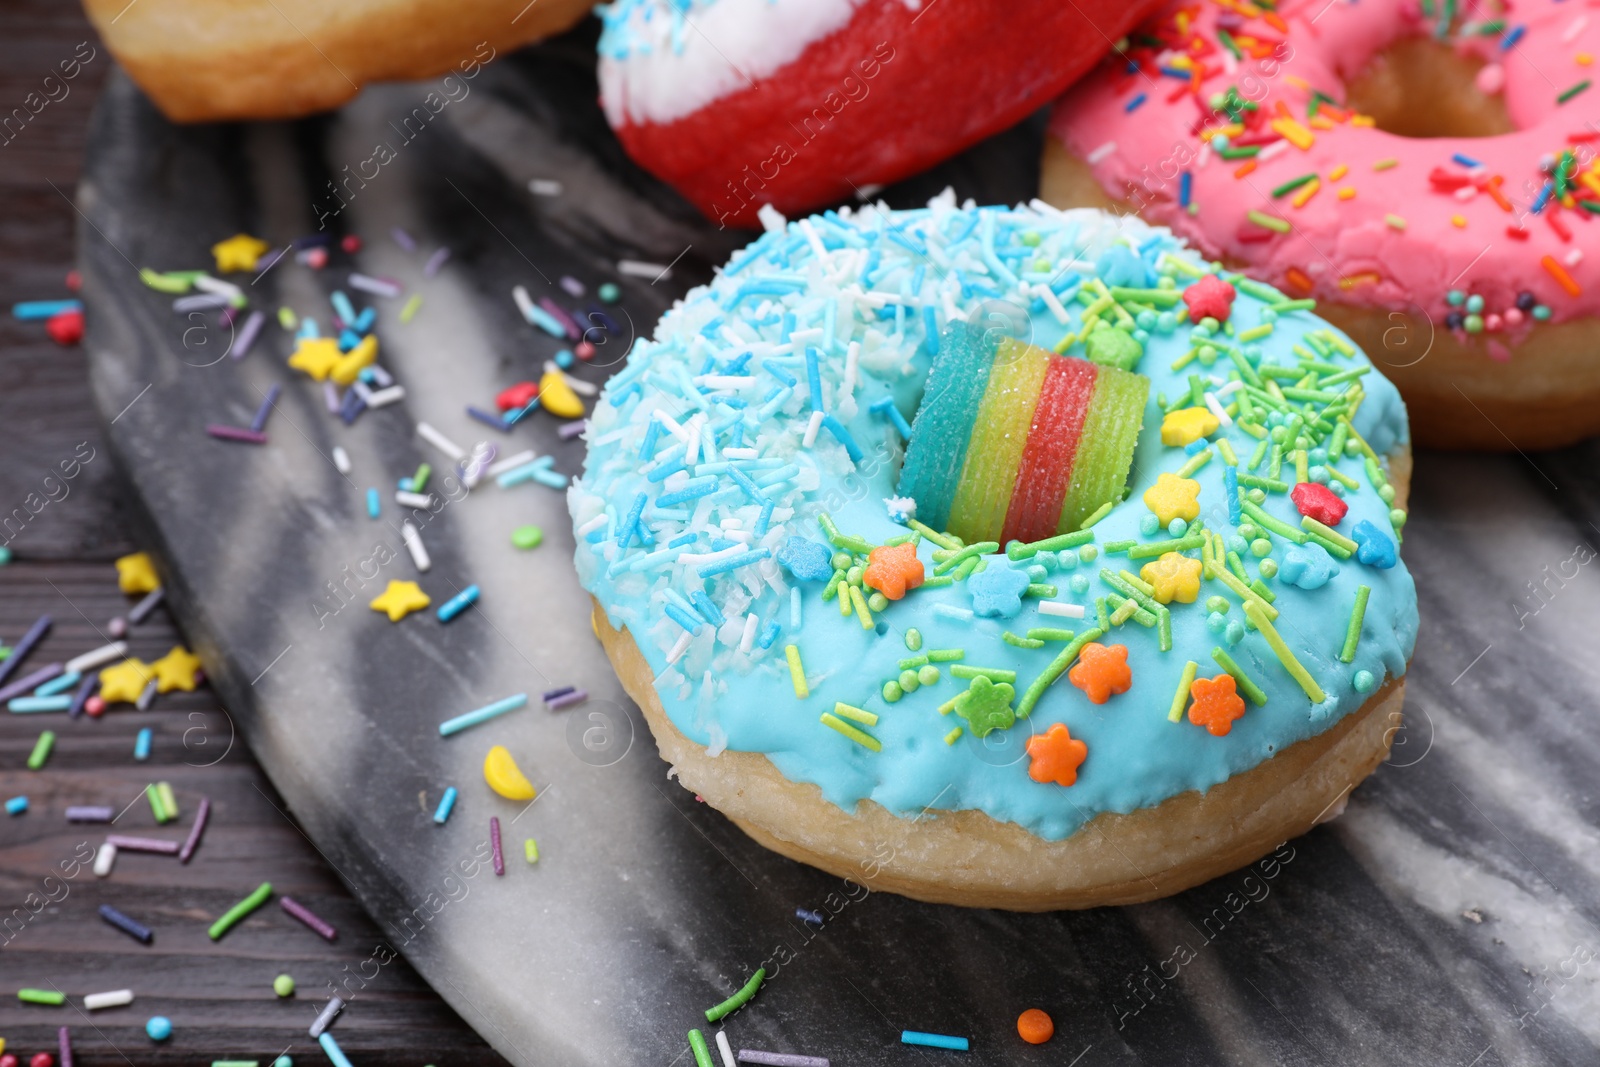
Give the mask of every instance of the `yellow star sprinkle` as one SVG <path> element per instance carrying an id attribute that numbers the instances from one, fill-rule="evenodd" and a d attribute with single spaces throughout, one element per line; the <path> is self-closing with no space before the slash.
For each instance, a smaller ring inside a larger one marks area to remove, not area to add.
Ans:
<path id="1" fill-rule="evenodd" d="M 100 695 L 107 704 L 122 702 L 135 702 L 152 676 L 150 666 L 136 658 L 130 658 L 114 666 L 100 671 Z"/>
<path id="2" fill-rule="evenodd" d="M 1198 596 L 1202 566 L 1201 561 L 1176 552 L 1167 552 L 1141 569 L 1140 577 L 1155 589 L 1154 596 L 1160 603 L 1167 604 L 1175 600 L 1181 603 L 1194 603 Z"/>
<path id="3" fill-rule="evenodd" d="M 196 688 L 195 674 L 202 666 L 200 659 L 182 646 L 174 646 L 167 655 L 148 665 L 157 680 L 158 692 L 163 694 L 173 690 L 192 691 Z"/>
<path id="4" fill-rule="evenodd" d="M 154 569 L 152 561 L 147 553 L 140 552 L 118 558 L 115 563 L 118 573 L 118 582 L 120 590 L 125 594 L 144 594 L 159 588 L 161 582 Z"/>
<path id="5" fill-rule="evenodd" d="M 287 361 L 290 367 L 303 371 L 316 381 L 326 380 L 342 360 L 336 339 L 320 338 L 303 338 L 298 341 L 294 352 Z"/>
<path id="6" fill-rule="evenodd" d="M 1219 419 L 1206 407 L 1189 407 L 1169 412 L 1163 419 L 1161 429 L 1162 444 L 1172 447 L 1184 447 L 1202 437 L 1207 437 L 1219 428 Z"/>
<path id="7" fill-rule="evenodd" d="M 377 361 L 378 341 L 376 335 L 369 334 L 347 353 L 341 356 L 331 370 L 331 379 L 341 386 L 348 386 L 354 382 L 363 368 Z"/>
<path id="8" fill-rule="evenodd" d="M 390 580 L 385 592 L 371 601 L 369 606 L 374 610 L 386 613 L 391 622 L 397 622 L 411 612 L 428 607 L 431 601 L 415 582 L 410 581 Z"/>
<path id="9" fill-rule="evenodd" d="M 255 270 L 259 260 L 269 249 L 269 245 L 263 241 L 245 234 L 239 234 L 212 246 L 212 250 L 216 263 L 216 268 L 219 273 Z"/>
<path id="10" fill-rule="evenodd" d="M 1159 474 L 1156 484 L 1147 489 L 1143 495 L 1144 502 L 1158 518 L 1162 527 L 1168 527 L 1174 518 L 1182 518 L 1187 522 L 1197 518 L 1200 511 L 1198 503 L 1200 484 L 1192 479 L 1180 478 L 1169 472 Z"/>

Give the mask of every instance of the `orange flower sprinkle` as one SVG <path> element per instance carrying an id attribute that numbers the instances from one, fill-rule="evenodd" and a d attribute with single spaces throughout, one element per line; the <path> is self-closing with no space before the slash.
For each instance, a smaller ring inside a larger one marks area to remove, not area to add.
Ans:
<path id="1" fill-rule="evenodd" d="M 908 590 L 914 589 L 923 583 L 925 575 L 924 566 L 918 558 L 914 544 L 906 543 L 893 546 L 881 546 L 873 549 L 869 556 L 869 563 L 862 576 L 862 583 L 882 593 L 890 600 L 900 600 Z"/>
<path id="2" fill-rule="evenodd" d="M 1193 700 L 1187 714 L 1192 723 L 1202 726 L 1213 736 L 1225 736 L 1230 732 L 1233 721 L 1243 716 L 1245 712 L 1245 701 L 1237 694 L 1236 681 L 1231 675 L 1225 673 L 1210 679 L 1198 678 L 1191 685 L 1190 694 Z"/>
<path id="3" fill-rule="evenodd" d="M 1030 758 L 1029 777 L 1040 783 L 1053 783 L 1066 787 L 1074 784 L 1077 777 L 1077 770 L 1086 757 L 1087 747 L 1084 742 L 1072 738 L 1065 724 L 1056 724 L 1043 734 L 1035 735 L 1029 738 L 1026 749 Z"/>
<path id="4" fill-rule="evenodd" d="M 1104 704 L 1113 695 L 1124 693 L 1130 688 L 1132 679 L 1131 669 L 1127 663 L 1128 648 L 1124 645 L 1105 646 L 1092 641 L 1082 648 L 1078 662 L 1068 673 L 1070 683 L 1083 690 L 1091 703 Z"/>

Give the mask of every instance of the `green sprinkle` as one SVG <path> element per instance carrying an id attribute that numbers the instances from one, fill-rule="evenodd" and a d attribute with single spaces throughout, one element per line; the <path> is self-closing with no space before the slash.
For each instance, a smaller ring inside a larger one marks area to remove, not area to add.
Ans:
<path id="1" fill-rule="evenodd" d="M 933 663 L 950 662 L 962 660 L 965 654 L 965 649 L 937 649 L 928 651 L 927 656 L 928 660 Z"/>
<path id="2" fill-rule="evenodd" d="M 850 600 L 864 630 L 872 630 L 874 626 L 871 612 L 859 588 L 853 585 L 848 587 Z"/>
<path id="3" fill-rule="evenodd" d="M 1240 474 L 1238 478 L 1239 483 L 1244 486 L 1252 488 L 1260 488 L 1267 491 L 1280 493 L 1287 492 L 1290 487 L 1287 483 L 1280 480 L 1264 478 L 1247 474 Z"/>
<path id="4" fill-rule="evenodd" d="M 1072 641 L 1074 634 L 1072 630 L 1053 628 L 1031 628 L 1026 633 L 1026 638 L 1043 642 L 1058 641 Z"/>
<path id="5" fill-rule="evenodd" d="M 1212 649 L 1211 655 L 1215 662 L 1228 674 L 1234 678 L 1239 692 L 1256 705 L 1264 706 L 1267 701 L 1266 694 L 1239 666 L 1224 649 L 1219 646 Z"/>
<path id="6" fill-rule="evenodd" d="M 1058 595 L 1058 589 L 1056 585 L 1045 583 L 1030 583 L 1024 591 L 1024 596 L 1052 599 Z"/>
<path id="7" fill-rule="evenodd" d="M 963 735 L 964 731 L 962 727 L 956 726 L 945 735 L 944 740 L 947 745 L 952 745 Z"/>
<path id="8" fill-rule="evenodd" d="M 1107 542 L 1103 547 L 1108 554 L 1118 554 L 1130 551 L 1134 548 L 1139 545 L 1139 541 L 1130 539 Z"/>
<path id="9" fill-rule="evenodd" d="M 1140 610 L 1138 603 L 1130 598 L 1121 598 L 1113 594 L 1107 597 L 1107 601 L 1118 601 L 1110 616 L 1111 625 L 1119 627 L 1135 616 Z M 1155 623 L 1153 615 L 1149 621 L 1150 626 Z"/>
<path id="10" fill-rule="evenodd" d="M 1177 478 L 1188 478 L 1207 464 L 1212 458 L 1214 454 L 1213 450 L 1208 447 L 1190 458 L 1177 472 Z"/>
<path id="11" fill-rule="evenodd" d="M 1558 104 L 1564 104 L 1576 96 L 1584 92 L 1591 87 L 1592 81 L 1585 79 L 1559 94 L 1556 100 Z"/>
<path id="12" fill-rule="evenodd" d="M 788 643 L 785 647 L 785 655 L 795 697 L 801 701 L 809 697 L 809 689 L 799 651 L 796 645 Z"/>
<path id="13" fill-rule="evenodd" d="M 1181 674 L 1180 679 L 1169 710 L 1168 718 L 1170 722 L 1179 722 L 1182 716 L 1190 694 L 1190 688 L 1197 674 L 1198 664 L 1192 660 L 1187 662 Z"/>
<path id="14" fill-rule="evenodd" d="M 1277 596 L 1258 578 L 1251 582 L 1249 588 L 1267 604 L 1273 603 Z M 1266 574 L 1267 564 L 1273 562 L 1269 560 L 1263 560 L 1261 566 L 1262 571 Z"/>
<path id="15" fill-rule="evenodd" d="M 1103 632 L 1109 632 L 1111 625 L 1106 598 L 1102 596 L 1095 598 L 1096 618 L 1098 628 Z"/>
<path id="16" fill-rule="evenodd" d="M 537 863 L 539 856 L 537 842 L 532 838 L 526 838 L 524 844 L 524 853 L 526 862 L 530 864 Z"/>
<path id="17" fill-rule="evenodd" d="M 969 545 L 953 552 L 942 561 L 936 564 L 935 574 L 942 574 L 946 573 L 959 564 L 963 564 L 970 559 L 975 561 L 979 556 L 996 552 L 1000 549 L 999 542 L 985 541 Z"/>
<path id="18" fill-rule="evenodd" d="M 1135 560 L 1158 557 L 1168 552 L 1182 552 L 1203 547 L 1206 538 L 1191 534 L 1181 538 L 1137 544 L 1127 550 L 1127 557 L 1131 560 Z"/>
<path id="19" fill-rule="evenodd" d="M 542 542 L 544 534 L 541 528 L 536 525 L 524 525 L 516 528 L 512 534 L 512 542 L 515 548 L 526 550 L 538 547 Z"/>
<path id="20" fill-rule="evenodd" d="M 873 712 L 841 702 L 837 702 L 834 709 L 834 715 L 868 726 L 878 725 L 879 716 Z"/>
<path id="21" fill-rule="evenodd" d="M 1238 467 L 1238 458 L 1230 442 L 1224 438 L 1219 438 L 1216 442 L 1216 446 L 1225 463 L 1231 467 Z"/>
<path id="22" fill-rule="evenodd" d="M 409 324 L 422 306 L 422 294 L 413 294 L 401 310 L 399 318 L 402 324 Z"/>
<path id="23" fill-rule="evenodd" d="M 236 904 L 210 926 L 208 933 L 209 938 L 214 941 L 219 940 L 226 932 L 269 899 L 273 891 L 271 883 L 264 882 L 248 896 Z"/>
<path id="24" fill-rule="evenodd" d="M 905 644 L 908 650 L 915 651 L 919 651 L 922 646 L 922 636 L 919 629 L 913 627 L 907 630 L 904 639 Z"/>
<path id="25" fill-rule="evenodd" d="M 172 816 L 167 812 L 160 793 L 155 784 L 151 783 L 146 788 L 145 792 L 154 818 L 158 824 L 163 824 L 171 820 Z"/>
<path id="26" fill-rule="evenodd" d="M 1079 532 L 1087 531 L 1110 514 L 1114 506 L 1114 502 L 1108 501 L 1092 512 L 1080 525 Z"/>
<path id="27" fill-rule="evenodd" d="M 22 988 L 17 991 L 17 997 L 22 1002 L 41 1005 L 58 1006 L 64 1004 L 66 999 L 65 995 L 59 991 L 30 988 Z"/>
<path id="28" fill-rule="evenodd" d="M 280 974 L 273 979 L 273 992 L 280 998 L 285 998 L 293 995 L 295 988 L 295 983 L 292 976 L 285 974 Z"/>
<path id="29" fill-rule="evenodd" d="M 1084 646 L 1104 635 L 1105 631 L 1100 628 L 1090 628 L 1068 644 L 1028 687 L 1017 705 L 1015 714 L 1018 719 L 1026 718 L 1042 696 L 1044 692 L 1075 660 Z"/>
<path id="30" fill-rule="evenodd" d="M 1291 227 L 1289 222 L 1279 217 L 1268 215 L 1260 211 L 1252 210 L 1247 213 L 1247 218 L 1252 222 L 1260 226 L 1281 234 L 1290 232 Z"/>
<path id="31" fill-rule="evenodd" d="M 1273 199 L 1280 198 L 1319 178 L 1316 172 L 1311 172 L 1284 182 L 1271 190 L 1270 195 Z"/>
<path id="32" fill-rule="evenodd" d="M 163 808 L 169 820 L 177 818 L 180 813 L 172 786 L 165 781 L 156 783 L 155 787 Z"/>
<path id="33" fill-rule="evenodd" d="M 704 1037 L 699 1029 L 692 1029 L 687 1032 L 691 1050 L 693 1054 L 696 1067 L 716 1067 Z"/>
<path id="34" fill-rule="evenodd" d="M 905 658 L 898 661 L 897 666 L 899 670 L 916 669 L 929 663 L 927 655 L 917 655 L 919 656 Z"/>
<path id="35" fill-rule="evenodd" d="M 1309 516 L 1302 516 L 1301 525 L 1307 532 L 1318 535 L 1324 540 L 1333 542 L 1352 555 L 1358 548 L 1357 543 L 1335 530 Z"/>
<path id="36" fill-rule="evenodd" d="M 1001 683 L 1014 683 L 1016 679 L 1016 671 L 997 668 L 977 667 L 958 663 L 950 668 L 951 677 L 967 679 L 985 677 L 994 682 Z"/>
<path id="37" fill-rule="evenodd" d="M 1371 590 L 1367 585 L 1358 586 L 1343 646 L 1340 655 L 1341 662 L 1348 664 L 1353 662 L 1360 638 L 1366 609 Z"/>
<path id="38" fill-rule="evenodd" d="M 1008 644 L 1021 648 L 1032 649 L 1043 647 L 1045 642 L 1040 639 L 1020 637 L 1009 631 L 1004 631 L 1001 638 Z"/>
<path id="39" fill-rule="evenodd" d="M 1326 698 L 1326 694 L 1294 655 L 1270 621 L 1254 601 L 1245 603 L 1244 608 L 1247 620 L 1256 626 L 1285 669 L 1298 684 L 1313 703 L 1321 704 Z"/>
<path id="40" fill-rule="evenodd" d="M 1075 548 L 1092 540 L 1094 535 L 1086 528 L 1072 533 L 1062 534 L 1026 544 L 1014 542 L 1007 547 L 1007 557 L 1014 561 L 1030 558 L 1043 551 L 1057 551 L 1069 548 Z"/>
<path id="41" fill-rule="evenodd" d="M 715 1023 L 738 1009 L 751 1000 L 759 989 L 766 975 L 765 968 L 759 968 L 740 990 L 721 1003 L 705 1012 L 705 1017 L 708 1023 Z"/>
<path id="42" fill-rule="evenodd" d="M 821 722 L 858 744 L 874 752 L 881 752 L 881 744 L 877 739 L 830 713 L 824 713 L 820 718 Z"/>
<path id="43" fill-rule="evenodd" d="M 1241 504 L 1242 510 L 1260 526 L 1296 544 L 1304 544 L 1308 538 L 1305 533 L 1268 514 L 1258 506 L 1248 500 L 1243 500 Z"/>
<path id="44" fill-rule="evenodd" d="M 1262 461 L 1265 457 L 1269 446 L 1269 440 L 1262 439 L 1258 444 L 1246 466 L 1246 470 L 1254 470 L 1259 467 Z M 1240 475 L 1241 483 L 1246 475 Z M 1249 424 L 1242 423 L 1238 425 L 1244 426 Z"/>
<path id="45" fill-rule="evenodd" d="M 928 590 L 947 587 L 953 584 L 955 579 L 951 576 L 947 575 L 933 576 L 925 578 L 919 589 Z"/>
<path id="46" fill-rule="evenodd" d="M 27 767 L 31 770 L 39 770 L 47 760 L 52 750 L 56 735 L 52 731 L 46 730 L 40 734 L 32 751 L 27 761 Z"/>

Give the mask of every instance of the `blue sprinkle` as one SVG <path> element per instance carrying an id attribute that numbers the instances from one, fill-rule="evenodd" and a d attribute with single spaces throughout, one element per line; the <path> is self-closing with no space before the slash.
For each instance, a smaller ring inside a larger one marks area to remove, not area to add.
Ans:
<path id="1" fill-rule="evenodd" d="M 352 329 L 362 334 L 369 332 L 375 320 L 376 309 L 369 306 L 362 311 L 350 324 Z"/>
<path id="2" fill-rule="evenodd" d="M 1456 153 L 1452 156 L 1452 160 L 1458 164 L 1469 169 L 1476 168 L 1482 165 L 1480 162 L 1462 153 Z"/>
<path id="3" fill-rule="evenodd" d="M 638 527 L 642 512 L 648 500 L 647 493 L 641 492 L 636 495 L 635 500 L 623 523 L 617 539 L 618 548 L 624 549 L 628 547 L 633 535 Z"/>
<path id="4" fill-rule="evenodd" d="M 20 795 L 8 799 L 5 803 L 5 808 L 8 814 L 14 816 L 24 813 L 28 810 L 29 801 L 26 795 Z"/>
<path id="5" fill-rule="evenodd" d="M 1134 111 L 1147 101 L 1147 93 L 1140 92 L 1125 104 L 1124 109 L 1125 113 L 1130 113 Z"/>
<path id="6" fill-rule="evenodd" d="M 1191 456 L 1195 455 L 1209 447 L 1209 441 L 1204 438 L 1198 438 L 1185 447 L 1185 453 Z"/>
<path id="7" fill-rule="evenodd" d="M 769 499 L 763 505 L 754 528 L 754 533 L 757 538 L 764 536 L 768 530 L 775 505 L 775 501 Z"/>
<path id="8" fill-rule="evenodd" d="M 443 604 L 437 611 L 437 616 L 440 622 L 445 623 L 449 622 L 478 600 L 480 593 L 479 587 L 475 584 L 469 586 Z"/>
<path id="9" fill-rule="evenodd" d="M 1238 492 L 1239 486 L 1237 468 L 1228 465 L 1224 470 L 1225 495 L 1227 499 L 1229 512 L 1229 522 L 1236 526 L 1240 524 L 1242 516 Z"/>
<path id="10" fill-rule="evenodd" d="M 798 632 L 802 627 L 802 604 L 803 598 L 799 586 L 795 586 L 791 588 L 790 603 L 790 628 L 792 632 Z"/>
<path id="11" fill-rule="evenodd" d="M 863 451 L 845 427 L 831 414 L 826 414 L 822 420 L 822 424 L 846 450 L 847 454 L 853 463 L 858 462 L 865 456 Z"/>
<path id="12" fill-rule="evenodd" d="M 342 330 L 338 338 L 338 346 L 341 351 L 347 352 L 355 348 L 362 340 L 361 336 L 353 330 L 347 328 Z"/>
<path id="13" fill-rule="evenodd" d="M 433 821 L 437 824 L 442 825 L 448 820 L 458 795 L 456 787 L 451 786 L 446 789 L 439 803 L 433 816 Z"/>
<path id="14" fill-rule="evenodd" d="M 738 486 L 749 497 L 753 503 L 765 503 L 767 499 L 751 479 L 743 471 L 736 467 L 730 467 L 728 471 L 729 475 Z M 825 420 L 830 416 L 825 416 Z"/>
<path id="15" fill-rule="evenodd" d="M 965 1051 L 969 1049 L 969 1040 L 964 1037 L 960 1037 L 913 1031 L 902 1031 L 901 1040 L 904 1044 L 924 1046 L 944 1049 Z"/>
<path id="16" fill-rule="evenodd" d="M 824 411 L 823 396 L 820 374 L 819 355 L 815 347 L 807 346 L 805 356 L 810 394 L 809 399 L 810 405 L 813 411 Z"/>
<path id="17" fill-rule="evenodd" d="M 12 312 L 15 319 L 22 321 L 31 321 L 47 319 L 59 314 L 70 311 L 80 311 L 84 308 L 81 301 L 74 299 L 20 302 L 13 305 Z"/>
<path id="18" fill-rule="evenodd" d="M 1517 44 L 1524 35 L 1526 31 L 1526 25 L 1518 24 L 1507 31 L 1501 41 L 1499 46 L 1502 51 L 1508 51 Z"/>
<path id="19" fill-rule="evenodd" d="M 874 402 L 869 406 L 869 410 L 887 419 L 893 425 L 900 434 L 903 440 L 909 441 L 911 434 L 911 427 L 906 421 L 895 405 L 893 397 L 889 396 Z"/>
<path id="20" fill-rule="evenodd" d="M 1532 214 L 1537 214 L 1541 212 L 1554 192 L 1554 185 L 1552 181 L 1547 181 L 1542 188 L 1530 210 Z"/>
<path id="21" fill-rule="evenodd" d="M 1181 208 L 1188 208 L 1190 204 L 1192 195 L 1192 172 L 1185 170 L 1180 173 L 1179 194 L 1178 203 Z"/>
<path id="22" fill-rule="evenodd" d="M 150 727 L 140 728 L 136 738 L 134 757 L 137 761 L 143 761 L 149 758 L 153 739 L 153 732 Z"/>
<path id="23" fill-rule="evenodd" d="M 722 626 L 726 620 L 722 613 L 703 590 L 695 590 L 690 595 L 690 599 L 698 610 L 698 614 L 714 626 Z"/>
<path id="24" fill-rule="evenodd" d="M 646 427 L 642 444 L 638 456 L 641 461 L 648 461 L 653 457 L 655 446 L 663 427 L 658 420 L 651 418 Z"/>
<path id="25" fill-rule="evenodd" d="M 670 507 L 706 496 L 716 491 L 719 481 L 714 477 L 694 478 L 678 491 L 659 496 L 656 501 L 656 507 L 661 508 Z"/>
<path id="26" fill-rule="evenodd" d="M 776 639 L 781 631 L 780 624 L 775 620 L 768 623 L 758 640 L 759 646 L 764 649 L 770 648 L 773 643 Z"/>
<path id="27" fill-rule="evenodd" d="M 335 312 L 344 323 L 351 324 L 355 322 L 357 315 L 347 295 L 342 290 L 334 290 L 330 295 L 330 302 Z"/>
<path id="28" fill-rule="evenodd" d="M 370 518 L 376 519 L 380 516 L 381 500 L 377 488 L 369 488 L 367 491 L 367 510 Z"/>
<path id="29" fill-rule="evenodd" d="M 939 349 L 939 341 L 937 321 L 935 310 L 931 304 L 925 304 L 922 309 L 922 315 L 925 334 L 924 341 L 925 349 L 930 356 L 937 356 Z"/>
<path id="30" fill-rule="evenodd" d="M 1356 556 L 1359 562 L 1380 569 L 1388 569 L 1395 566 L 1397 559 L 1394 541 L 1369 521 L 1364 520 L 1356 524 L 1351 536 L 1359 545 Z"/>
<path id="31" fill-rule="evenodd" d="M 665 614 L 692 635 L 698 635 L 704 624 L 674 604 L 669 603 L 664 608 Z"/>
<path id="32" fill-rule="evenodd" d="M 772 552 L 764 548 L 747 552 L 742 555 L 705 565 L 698 570 L 699 577 L 708 578 L 740 568 L 770 557 Z"/>

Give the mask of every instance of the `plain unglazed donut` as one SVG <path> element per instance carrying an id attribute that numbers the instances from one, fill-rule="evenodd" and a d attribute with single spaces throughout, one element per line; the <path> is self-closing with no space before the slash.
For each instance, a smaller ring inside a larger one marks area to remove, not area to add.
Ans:
<path id="1" fill-rule="evenodd" d="M 916 212 L 876 206 L 788 223 L 768 213 L 769 232 L 674 308 L 607 385 L 588 426 L 585 474 L 570 489 L 580 579 L 595 598 L 595 630 L 681 781 L 773 850 L 874 886 L 927 900 L 1031 910 L 1131 902 L 1177 891 L 1251 860 L 1338 810 L 1341 798 L 1382 760 L 1395 729 L 1416 625 L 1415 589 L 1395 552 L 1411 465 L 1399 395 L 1338 332 L 1268 287 L 1216 273 L 1164 231 L 1098 211 L 958 206 L 949 195 Z M 968 509 L 968 473 L 1037 503 L 1037 480 L 1053 469 L 1062 516 L 1102 461 L 1106 382 L 1144 381 L 1126 480 L 1070 530 L 1005 546 L 978 539 L 1015 515 L 1003 499 Z M 1026 446 L 1074 409 L 1080 426 L 1064 467 Z M 1046 411 L 1057 373 L 1091 376 L 1093 387 Z M 973 357 L 987 386 L 968 396 L 950 377 L 952 362 Z M 956 457 L 944 504 L 927 457 Z M 1019 385 L 1028 366 L 1043 374 L 1034 397 Z M 907 513 L 971 534 L 964 544 Z M 1009 418 L 1027 441 L 998 434 Z"/>
<path id="2" fill-rule="evenodd" d="M 1600 196 L 1600 178 L 1592 168 L 1596 96 L 1587 90 L 1591 57 L 1600 47 L 1600 24 L 1555 4 L 1514 8 L 1498 33 L 1483 29 L 1489 18 L 1438 25 L 1449 9 L 1399 0 L 1294 0 L 1271 8 L 1174 2 L 1133 35 L 1127 53 L 1105 63 L 1061 99 L 1050 123 L 1041 196 L 1057 206 L 1116 206 L 1172 228 L 1209 255 L 1291 293 L 1317 297 L 1320 312 L 1361 344 L 1406 396 L 1417 441 L 1436 446 L 1495 449 L 1559 446 L 1600 431 L 1600 322 L 1600 265 L 1582 252 Z"/>

